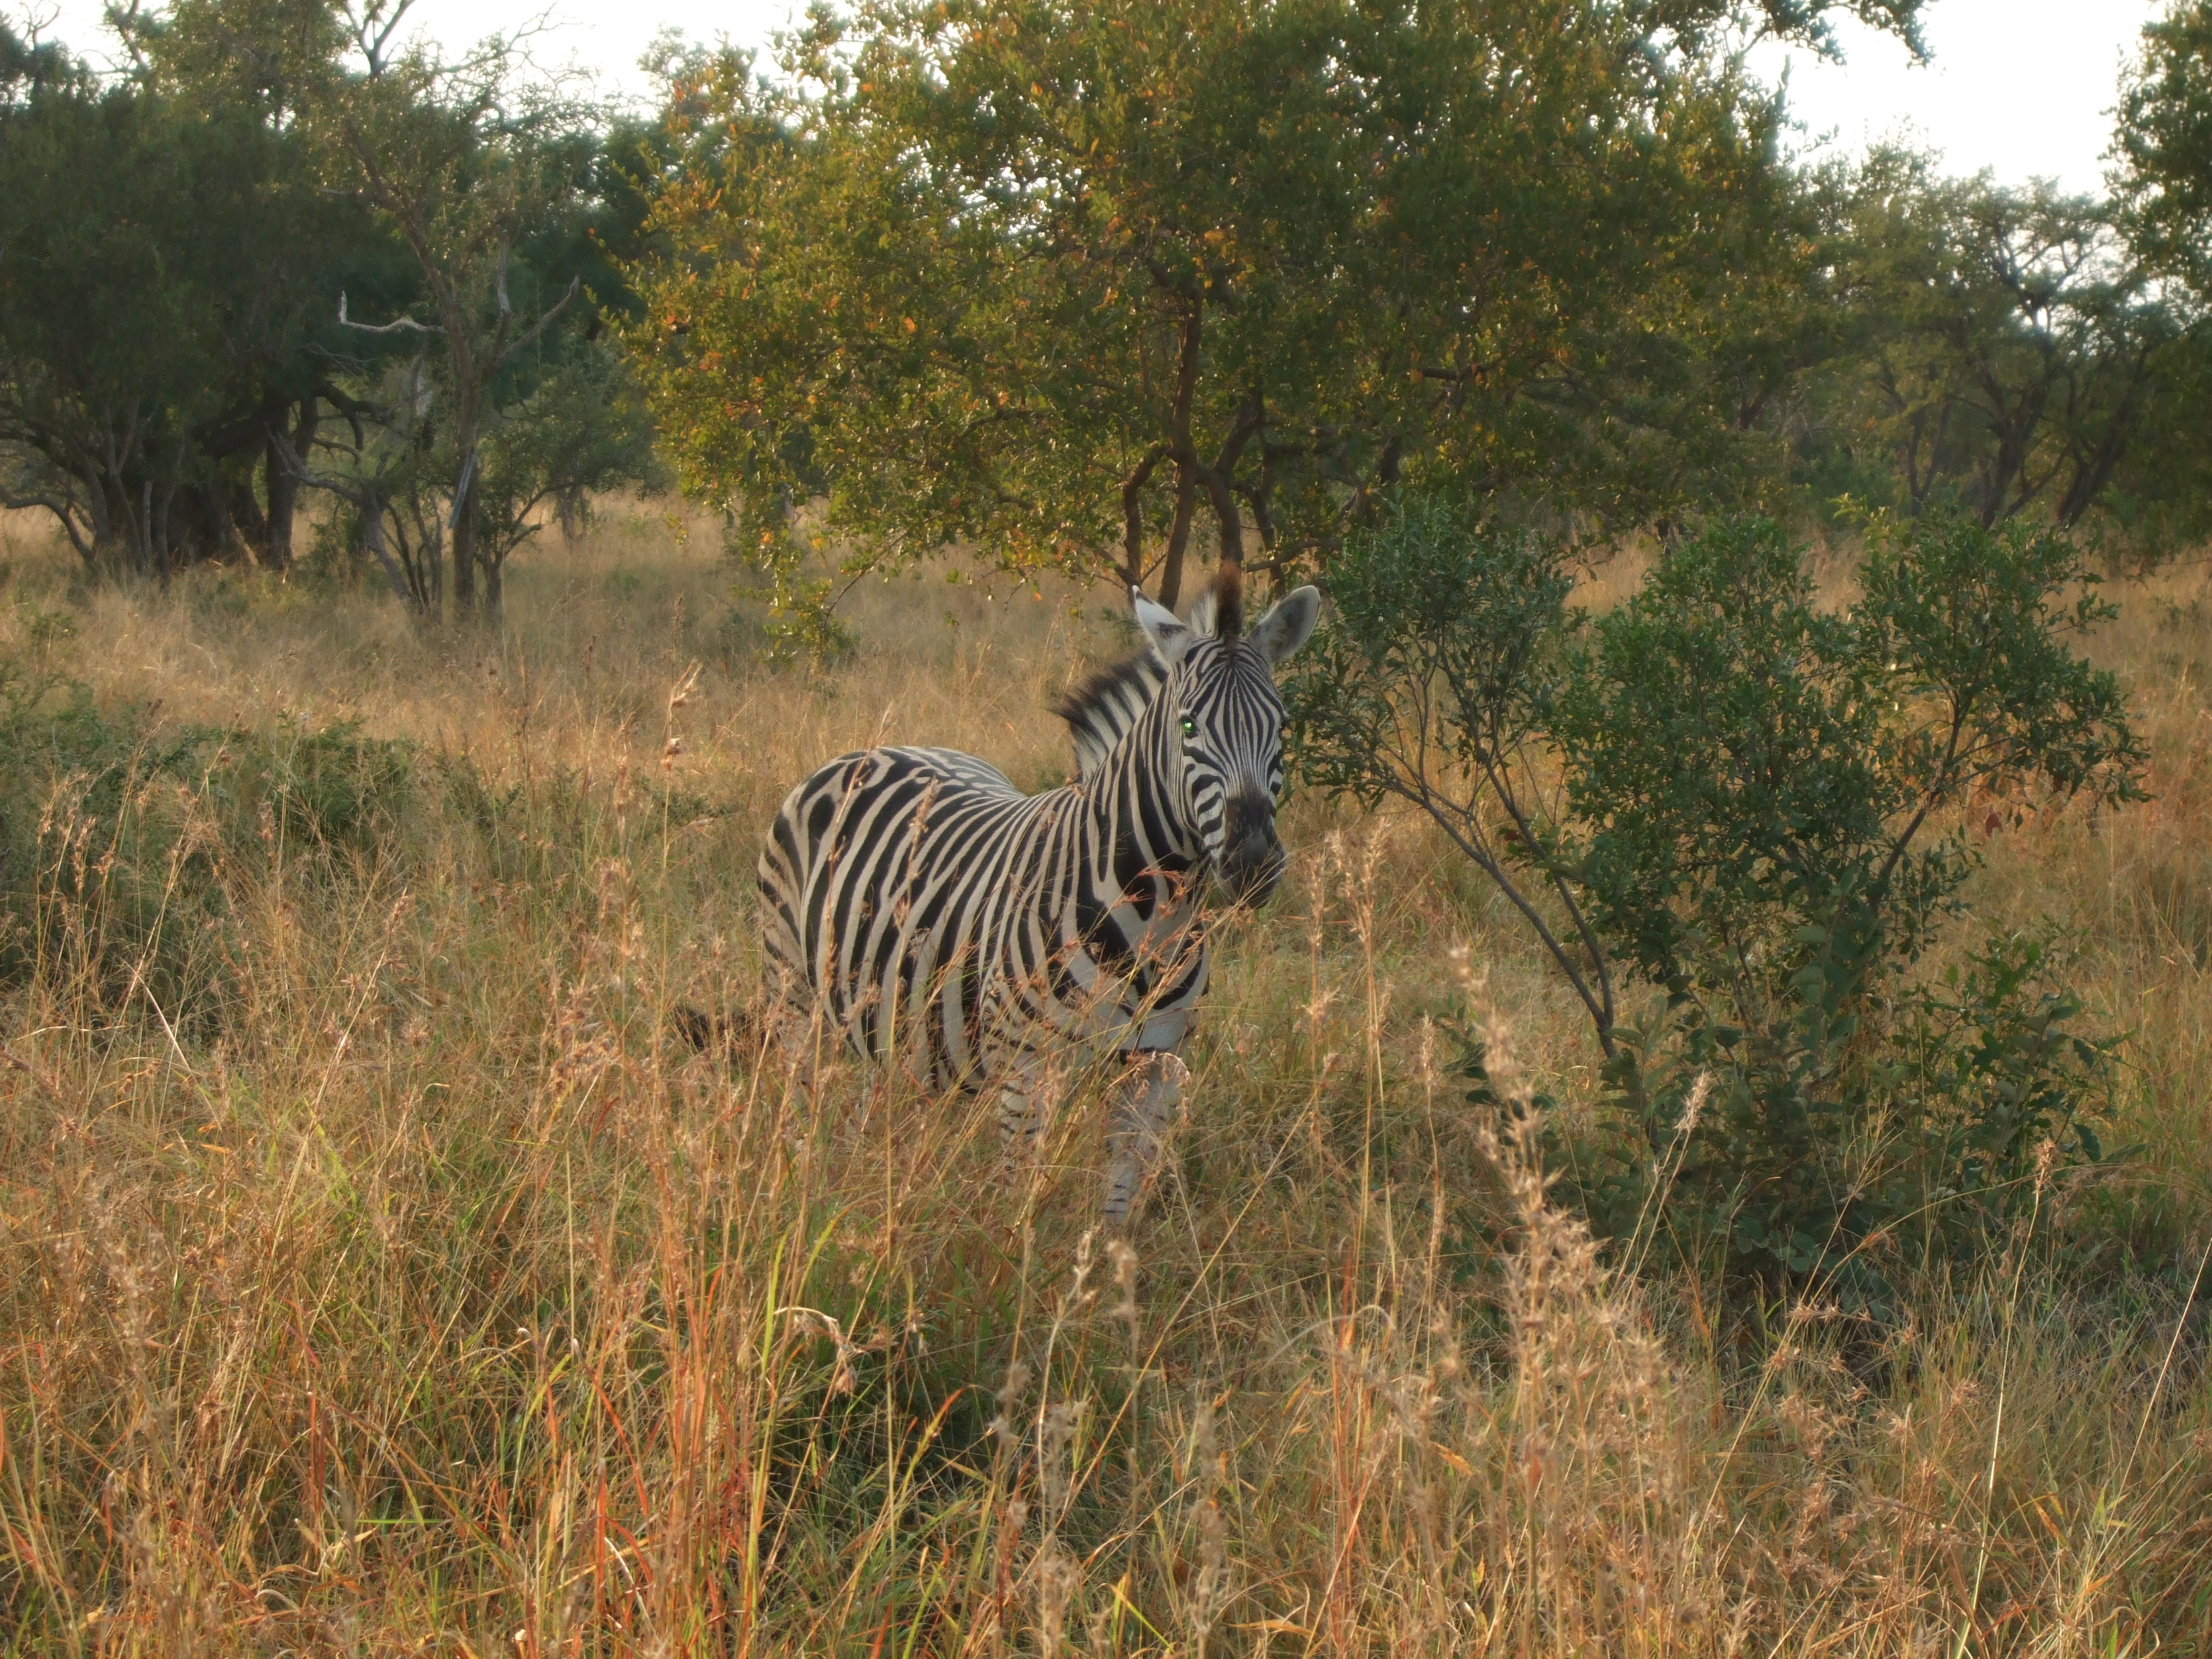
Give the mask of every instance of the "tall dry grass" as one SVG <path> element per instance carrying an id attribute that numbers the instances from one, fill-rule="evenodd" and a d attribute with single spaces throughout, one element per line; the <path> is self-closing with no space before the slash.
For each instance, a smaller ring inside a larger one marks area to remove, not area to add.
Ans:
<path id="1" fill-rule="evenodd" d="M 155 730 L 190 721 L 269 732 L 348 721 L 419 745 L 414 787 L 379 852 L 333 859 L 224 826 L 212 795 L 172 800 L 199 852 L 173 872 L 220 888 L 212 1035 L 179 1030 L 137 978 L 46 968 L 8 993 L 0 1018 L 0 1632 L 9 1652 L 454 1654 L 2091 1654 L 2203 1650 L 2212 1632 L 2212 1392 L 2180 1293 L 2204 1249 L 2212 653 L 2201 576 L 2136 589 L 2101 649 L 2130 677 L 2156 747 L 2155 805 L 2107 819 L 1994 802 L 1983 908 L 2014 920 L 2052 910 L 2087 930 L 2077 975 L 2127 1045 L 2124 1176 L 2043 1195 L 2105 1254 L 2061 1275 L 2018 1239 L 1916 1291 L 1909 1322 L 1871 1332 L 1814 1297 L 1731 1318 L 1695 1279 L 1622 1275 L 1548 1195 L 1528 1112 L 1535 1086 L 1588 1109 L 1591 1059 L 1567 993 L 1418 825 L 1291 806 L 1295 877 L 1267 914 L 1228 927 L 1167 1176 L 1126 1241 L 1094 1234 L 1101 1080 L 1082 1076 L 1033 1166 L 1005 1179 L 985 1111 L 920 1098 L 829 1055 L 819 1076 L 697 1055 L 672 1036 L 672 1011 L 749 995 L 753 837 L 787 784 L 830 754 L 882 739 L 968 747 L 1036 784 L 1066 769 L 1042 702 L 1112 637 L 1092 599 L 903 580 L 854 594 L 860 654 L 825 673 L 763 670 L 710 538 L 616 514 L 578 555 L 526 555 L 499 635 L 416 630 L 371 593 L 203 574 L 161 593 L 73 588 L 65 562 L 19 520 L 0 556 L 0 654 L 39 653 Z M 1483 1021 L 1507 1110 L 1476 1109 L 1449 1072 L 1449 1019 Z M 41 847 L 79 836 L 60 790 Z"/>

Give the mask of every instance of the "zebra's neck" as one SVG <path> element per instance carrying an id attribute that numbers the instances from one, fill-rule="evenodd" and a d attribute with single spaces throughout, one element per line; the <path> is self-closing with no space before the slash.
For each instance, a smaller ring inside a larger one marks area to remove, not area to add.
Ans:
<path id="1" fill-rule="evenodd" d="M 1167 700 L 1155 696 L 1082 781 L 1090 805 L 1091 833 L 1100 841 L 1093 854 L 1110 855 L 1110 866 L 1126 883 L 1147 869 L 1179 873 L 1203 861 L 1203 843 L 1183 791 L 1181 748 L 1166 713 Z"/>
<path id="2" fill-rule="evenodd" d="M 1051 707 L 1068 724 L 1081 780 L 1094 780 L 1109 757 L 1157 698 L 1168 677 L 1167 666 L 1148 649 L 1127 660 L 1099 670 L 1053 701 Z"/>

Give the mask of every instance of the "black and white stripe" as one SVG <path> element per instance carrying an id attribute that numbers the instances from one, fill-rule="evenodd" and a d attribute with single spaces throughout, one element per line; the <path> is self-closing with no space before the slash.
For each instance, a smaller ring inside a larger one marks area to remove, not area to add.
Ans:
<path id="1" fill-rule="evenodd" d="M 1310 635 L 1319 610 L 1316 590 L 1300 588 L 1244 632 L 1236 570 L 1228 568 L 1185 622 L 1132 592 L 1147 653 L 1094 678 L 1056 706 L 1073 734 L 1081 776 L 1073 785 L 1026 796 L 987 762 L 948 750 L 891 747 L 841 756 L 793 790 L 775 818 L 760 862 L 766 951 L 790 1006 L 818 1006 L 868 1057 L 904 1066 L 933 1087 L 998 1088 L 1009 1134 L 1035 1133 L 1050 1064 L 1073 1042 L 1128 1055 L 1133 1066 L 1116 1123 L 1106 1208 L 1110 1221 L 1124 1218 L 1180 1092 L 1182 1048 L 1208 972 L 1199 900 L 1208 877 L 1239 902 L 1264 898 L 1283 864 L 1273 821 L 1281 784 L 1282 706 L 1272 673 Z"/>

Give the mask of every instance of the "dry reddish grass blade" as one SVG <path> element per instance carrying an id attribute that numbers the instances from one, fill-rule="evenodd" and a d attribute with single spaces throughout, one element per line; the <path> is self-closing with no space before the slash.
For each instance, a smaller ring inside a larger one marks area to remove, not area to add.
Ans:
<path id="1" fill-rule="evenodd" d="M 262 731 L 348 720 L 419 743 L 427 759 L 391 856 L 338 872 L 204 831 L 228 910 L 222 1020 L 195 1036 L 127 984 L 42 972 L 0 1002 L 0 1646 L 75 1654 L 2094 1654 L 2203 1650 L 2212 1634 L 2212 1413 L 2200 1334 L 2124 1271 L 2096 1291 L 2044 1279 L 2019 1251 L 1920 1285 L 1907 1326 L 1869 1334 L 1813 1297 L 1732 1324 L 1698 1282 L 1620 1271 L 1547 1186 L 1529 1111 L 1537 1085 L 1586 1114 L 1596 1094 L 1579 1017 L 1559 984 L 1424 830 L 1295 801 L 1285 823 L 1297 874 L 1267 914 L 1229 923 L 1169 1178 L 1128 1239 L 1091 1234 L 1102 1104 L 1083 1078 L 1035 1164 L 1005 1178 L 989 1115 L 819 1054 L 684 1041 L 679 1012 L 748 1006 L 753 836 L 786 786 L 826 755 L 879 739 L 969 747 L 1034 784 L 1066 769 L 1044 702 L 1114 640 L 1082 596 L 905 580 L 858 593 L 859 657 L 817 674 L 758 669 L 709 544 L 619 512 L 580 554 L 518 563 L 503 635 L 415 631 L 371 593 L 196 574 L 168 593 L 70 591 L 66 563 L 21 519 L 3 526 L 0 655 L 43 652 L 109 705 Z M 2081 979 L 2129 1046 L 2126 1190 L 2054 1192 L 2054 1204 L 2134 1206 L 2136 1242 L 2199 1261 L 2206 1240 L 2212 597 L 2195 571 L 2120 592 L 2126 617 L 2099 647 L 2129 675 L 2157 750 L 2154 806 L 2110 819 L 1995 801 L 1982 905 L 2002 916 L 2055 910 L 2088 929 Z M 1483 1019 L 1504 1114 L 1468 1105 L 1439 1020 Z M 61 791 L 46 833 L 82 836 Z M 98 926 L 55 897 L 52 927 Z"/>

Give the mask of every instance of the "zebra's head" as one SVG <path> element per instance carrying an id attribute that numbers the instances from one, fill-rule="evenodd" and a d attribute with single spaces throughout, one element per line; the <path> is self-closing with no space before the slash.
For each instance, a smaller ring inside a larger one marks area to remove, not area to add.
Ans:
<path id="1" fill-rule="evenodd" d="M 1267 897 L 1282 872 L 1285 857 L 1273 823 L 1281 786 L 1284 706 L 1273 684 L 1274 670 L 1307 641 L 1319 616 L 1318 590 L 1304 586 L 1284 598 L 1249 629 L 1243 626 L 1240 571 L 1227 565 L 1193 608 L 1188 623 L 1132 588 L 1137 620 L 1169 673 L 1159 697 L 1170 749 L 1180 754 L 1181 776 L 1169 781 L 1189 831 L 1203 848 L 1217 880 L 1234 902 L 1258 903 Z"/>

